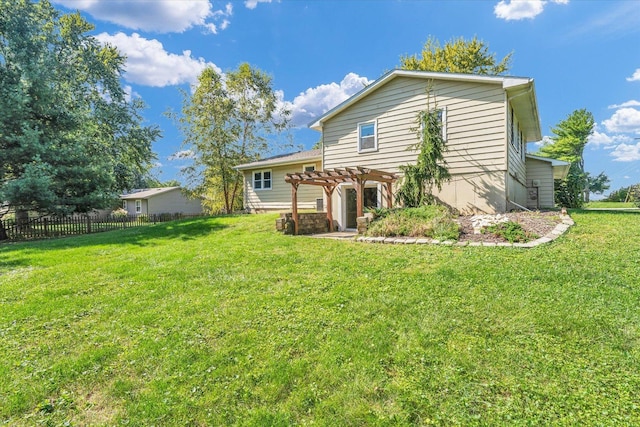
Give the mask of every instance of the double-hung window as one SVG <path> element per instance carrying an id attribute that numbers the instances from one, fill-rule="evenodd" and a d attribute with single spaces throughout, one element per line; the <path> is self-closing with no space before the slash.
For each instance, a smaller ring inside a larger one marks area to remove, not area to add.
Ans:
<path id="1" fill-rule="evenodd" d="M 142 209 L 141 208 L 141 200 L 135 200 L 135 209 L 136 213 L 141 213 Z"/>
<path id="2" fill-rule="evenodd" d="M 127 200 L 123 200 L 122 203 L 122 208 L 125 210 L 127 210 Z"/>
<path id="3" fill-rule="evenodd" d="M 375 121 L 371 122 L 362 123 L 358 124 L 358 151 L 363 152 L 376 151 L 377 147 L 376 122 Z"/>
<path id="4" fill-rule="evenodd" d="M 446 108 L 441 108 L 436 110 L 438 121 L 440 126 L 441 134 L 443 141 L 447 142 L 447 113 Z M 426 126 L 425 120 L 429 117 L 425 114 L 422 118 L 422 122 L 419 129 L 421 133 Z"/>
<path id="5" fill-rule="evenodd" d="M 272 174 L 271 170 L 264 170 L 260 171 L 253 171 L 253 186 L 254 190 L 270 190 L 272 187 Z"/>

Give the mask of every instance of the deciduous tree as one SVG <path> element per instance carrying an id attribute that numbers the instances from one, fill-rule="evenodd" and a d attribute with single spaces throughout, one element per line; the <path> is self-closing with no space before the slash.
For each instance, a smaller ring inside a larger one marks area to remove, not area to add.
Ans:
<path id="1" fill-rule="evenodd" d="M 228 213 L 242 206 L 242 175 L 232 167 L 256 160 L 269 151 L 270 137 L 281 132 L 288 127 L 290 112 L 279 105 L 277 97 L 272 85 L 271 77 L 260 70 L 243 63 L 236 70 L 226 73 L 224 77 L 212 68 L 206 68 L 199 77 L 197 86 L 193 94 L 184 94 L 182 114 L 178 119 L 184 137 L 183 146 L 191 151 L 194 156 L 193 164 L 184 170 L 192 191 L 207 198 L 210 209 L 223 211 Z"/>
<path id="2" fill-rule="evenodd" d="M 0 153 L 0 200 L 3 206 L 0 217 L 11 210 L 56 213 L 84 212 L 111 204 L 119 191 L 129 188 L 134 178 L 147 170 L 153 155 L 150 144 L 160 135 L 156 128 L 142 126 L 141 101 L 128 102 L 119 78 L 126 60 L 114 47 L 101 45 L 95 38 L 86 34 L 94 28 L 77 13 L 60 15 L 47 0 L 36 2 L 25 0 L 0 0 Z"/>
<path id="3" fill-rule="evenodd" d="M 400 68 L 410 70 L 475 74 L 499 75 L 507 72 L 510 66 L 512 52 L 505 56 L 502 60 L 498 61 L 495 53 L 490 53 L 487 43 L 475 37 L 469 41 L 461 37 L 453 39 L 441 46 L 437 39 L 429 36 L 419 56 L 415 54 L 401 57 Z"/>

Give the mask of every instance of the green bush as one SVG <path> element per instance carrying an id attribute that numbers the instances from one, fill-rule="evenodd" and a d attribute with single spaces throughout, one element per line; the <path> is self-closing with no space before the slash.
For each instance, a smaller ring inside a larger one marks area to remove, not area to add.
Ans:
<path id="1" fill-rule="evenodd" d="M 443 240 L 457 240 L 459 236 L 459 226 L 447 209 L 442 206 L 431 205 L 414 208 L 380 209 L 376 209 L 372 211 L 375 218 L 368 228 L 367 235 L 388 237 L 399 236 L 422 237 L 428 237 Z"/>
<path id="2" fill-rule="evenodd" d="M 483 234 L 489 233 L 502 238 L 512 243 L 518 242 L 519 243 L 524 243 L 540 237 L 533 233 L 526 232 L 519 223 L 513 221 L 509 221 L 488 226 L 482 229 Z"/>

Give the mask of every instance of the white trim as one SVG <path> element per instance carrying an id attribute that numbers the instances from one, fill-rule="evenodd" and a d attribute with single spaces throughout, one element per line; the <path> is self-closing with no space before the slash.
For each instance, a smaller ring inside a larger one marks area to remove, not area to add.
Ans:
<path id="1" fill-rule="evenodd" d="M 378 151 L 378 142 L 377 133 L 378 129 L 377 120 L 375 119 L 371 121 L 357 123 L 357 145 L 358 153 L 365 153 L 374 152 Z M 373 136 L 374 148 L 361 148 L 361 128 L 366 125 L 370 125 L 373 124 Z"/>
<path id="2" fill-rule="evenodd" d="M 262 169 L 260 170 L 254 170 L 250 173 L 252 173 L 252 186 L 254 191 L 270 191 L 273 187 L 273 174 L 271 169 Z M 264 178 L 265 173 L 269 173 L 269 178 L 267 179 Z M 259 182 L 256 178 L 256 174 L 260 174 Z M 258 181 L 260 184 L 260 188 L 257 187 L 256 184 Z M 268 180 L 269 185 L 267 188 L 265 184 Z"/>
<path id="3" fill-rule="evenodd" d="M 447 142 L 447 107 L 445 106 L 436 110 L 442 111 L 441 122 L 442 137 L 444 142 Z"/>
<path id="4" fill-rule="evenodd" d="M 339 219 L 340 228 L 344 231 L 352 231 L 357 229 L 355 228 L 347 228 L 347 190 L 352 189 L 356 192 L 356 186 L 352 183 L 340 183 L 337 188 L 340 190 L 335 194 L 338 194 L 339 212 L 340 221 Z M 382 207 L 382 189 L 380 183 L 371 183 L 365 184 L 365 188 L 376 188 L 376 201 L 377 207 Z"/>

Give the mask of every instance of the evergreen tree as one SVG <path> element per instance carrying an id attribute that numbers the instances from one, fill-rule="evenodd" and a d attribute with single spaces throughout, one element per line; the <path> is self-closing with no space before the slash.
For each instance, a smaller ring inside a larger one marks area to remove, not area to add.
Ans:
<path id="1" fill-rule="evenodd" d="M 126 59 L 113 47 L 101 45 L 95 38 L 86 34 L 94 28 L 77 13 L 61 15 L 45 0 L 34 2 L 26 0 L 0 0 L 0 153 L 0 199 L 3 203 L 0 217 L 10 211 L 66 214 L 109 206 L 121 191 L 128 188 L 135 178 L 147 170 L 152 159 L 151 143 L 160 135 L 156 128 L 142 126 L 140 113 L 141 101 L 127 102 L 119 77 Z"/>
<path id="2" fill-rule="evenodd" d="M 581 109 L 573 112 L 564 120 L 552 129 L 553 136 L 550 143 L 542 146 L 540 150 L 540 155 L 565 161 L 571 163 L 571 168 L 567 177 L 561 181 L 556 179 L 556 201 L 566 207 L 581 207 L 586 200 L 585 193 L 589 191 L 588 182 L 588 176 L 584 170 L 584 163 L 583 152 L 589 137 L 592 133 L 595 125 L 595 121 L 592 114 L 585 109 Z M 600 179 L 608 180 L 607 176 L 602 173 Z"/>

